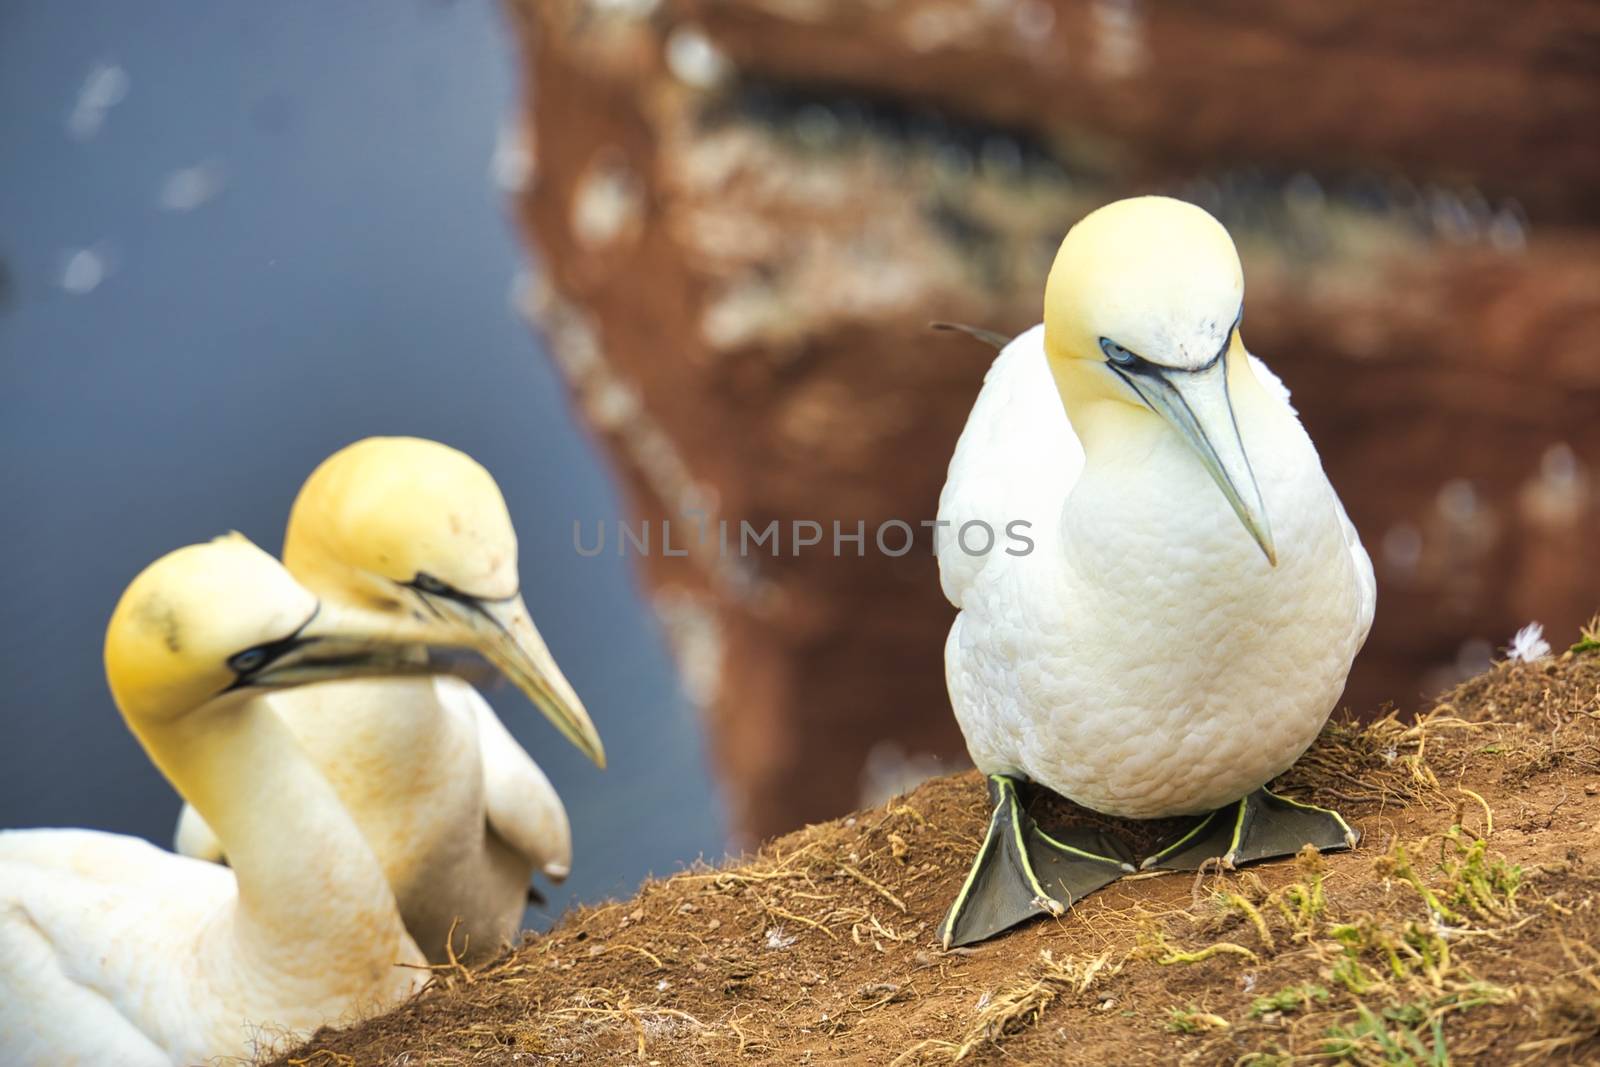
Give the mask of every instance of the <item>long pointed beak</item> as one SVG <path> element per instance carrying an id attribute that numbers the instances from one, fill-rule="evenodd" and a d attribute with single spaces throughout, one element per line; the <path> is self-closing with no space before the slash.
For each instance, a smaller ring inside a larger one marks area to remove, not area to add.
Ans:
<path id="1" fill-rule="evenodd" d="M 443 618 L 466 627 L 470 635 L 466 643 L 479 652 L 515 684 L 570 742 L 601 768 L 607 766 L 603 743 L 583 704 L 550 653 L 520 596 L 495 601 L 422 594 Z"/>
<path id="2" fill-rule="evenodd" d="M 260 669 L 240 679 L 235 688 L 254 687 L 283 688 L 356 677 L 437 674 L 442 668 L 430 663 L 429 648 L 395 629 L 373 624 L 374 620 L 362 615 L 345 613 L 326 603 L 320 605 L 317 612 L 293 637 L 281 643 L 281 651 Z"/>
<path id="3" fill-rule="evenodd" d="M 1136 372 L 1113 368 L 1132 386 L 1153 410 L 1167 419 L 1194 450 L 1239 519 L 1273 567 L 1277 561 L 1269 520 L 1237 427 L 1227 387 L 1226 360 L 1221 357 L 1199 371 L 1184 371 L 1147 364 Z"/>

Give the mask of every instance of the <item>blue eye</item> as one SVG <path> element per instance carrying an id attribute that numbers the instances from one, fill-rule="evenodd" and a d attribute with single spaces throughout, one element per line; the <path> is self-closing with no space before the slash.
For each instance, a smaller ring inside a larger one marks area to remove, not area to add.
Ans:
<path id="1" fill-rule="evenodd" d="M 268 661 L 270 653 L 266 648 L 258 646 L 240 652 L 229 658 L 228 665 L 236 674 L 243 675 L 251 674 L 262 667 Z"/>
<path id="2" fill-rule="evenodd" d="M 1110 363 L 1125 367 L 1131 367 L 1141 362 L 1141 358 L 1126 348 L 1104 337 L 1099 339 L 1100 348 Z"/>
<path id="3" fill-rule="evenodd" d="M 449 595 L 454 591 L 447 584 L 424 572 L 418 572 L 411 584 L 420 591 L 435 595 Z"/>

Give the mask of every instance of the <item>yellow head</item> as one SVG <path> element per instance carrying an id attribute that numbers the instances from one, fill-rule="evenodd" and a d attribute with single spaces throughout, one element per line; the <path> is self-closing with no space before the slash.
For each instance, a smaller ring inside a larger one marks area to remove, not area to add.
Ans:
<path id="1" fill-rule="evenodd" d="M 604 749 L 584 707 L 550 655 L 520 596 L 515 532 L 502 494 L 489 472 L 466 454 L 434 441 L 395 437 L 364 439 L 333 454 L 312 473 L 294 503 L 286 536 L 283 561 L 293 575 L 325 601 L 403 621 L 421 642 L 475 648 L 504 672 L 576 746 L 603 767 Z"/>
<path id="2" fill-rule="evenodd" d="M 436 442 L 406 436 L 363 439 L 331 455 L 310 475 L 293 504 L 284 547 L 284 563 L 297 578 L 320 593 L 382 606 L 397 599 L 410 600 L 398 588 L 437 583 L 484 600 L 499 600 L 518 595 L 517 540 L 504 499 L 490 473 L 465 453 Z"/>
<path id="3" fill-rule="evenodd" d="M 316 597 L 299 585 L 277 561 L 238 534 L 178 549 L 146 567 L 125 590 L 111 617 L 105 640 L 104 661 L 112 697 L 131 724 L 172 720 L 229 694 L 373 673 L 410 673 L 425 670 L 426 656 L 404 643 L 361 631 L 332 612 L 320 610 Z"/>
<path id="4" fill-rule="evenodd" d="M 1192 370 L 1216 358 L 1231 336 L 1243 304 L 1243 275 L 1237 252 L 1225 228 L 1203 209 L 1180 200 L 1151 196 L 1116 201 L 1087 215 L 1068 232 L 1055 258 L 1045 290 L 1046 345 L 1053 361 L 1084 359 L 1105 363 L 1102 337 L 1158 364 Z"/>
<path id="5" fill-rule="evenodd" d="M 1228 386 L 1229 371 L 1249 375 L 1239 331 L 1243 310 L 1243 275 L 1237 252 L 1225 228 L 1201 208 L 1175 199 L 1151 196 L 1117 201 L 1088 215 L 1069 231 L 1058 251 L 1047 282 L 1044 302 L 1045 350 L 1071 420 L 1087 452 L 1114 448 L 1133 420 L 1156 415 L 1191 446 L 1269 562 L 1276 561 L 1269 522 L 1235 422 Z"/>

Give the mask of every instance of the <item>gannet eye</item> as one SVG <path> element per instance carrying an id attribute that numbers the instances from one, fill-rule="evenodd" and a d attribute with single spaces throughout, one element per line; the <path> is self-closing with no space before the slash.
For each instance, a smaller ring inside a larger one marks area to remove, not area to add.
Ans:
<path id="1" fill-rule="evenodd" d="M 1100 348 L 1110 362 L 1123 367 L 1132 367 L 1142 362 L 1141 357 L 1122 346 L 1102 336 L 1099 340 Z"/>
<path id="2" fill-rule="evenodd" d="M 411 584 L 420 591 L 431 594 L 444 596 L 451 595 L 454 591 L 451 587 L 425 572 L 418 572 Z"/>
<path id="3" fill-rule="evenodd" d="M 267 663 L 271 656 L 271 650 L 264 646 L 256 646 L 237 653 L 230 657 L 227 662 L 230 669 L 234 671 L 237 675 L 244 676 L 254 673 Z"/>

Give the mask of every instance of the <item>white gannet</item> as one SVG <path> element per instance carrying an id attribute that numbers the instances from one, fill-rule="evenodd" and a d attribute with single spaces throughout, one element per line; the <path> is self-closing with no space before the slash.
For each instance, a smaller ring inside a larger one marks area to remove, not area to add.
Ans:
<path id="1" fill-rule="evenodd" d="M 1144 866 L 1192 870 L 1208 858 L 1230 865 L 1298 850 L 1354 846 L 1355 834 L 1337 814 L 1276 797 L 1263 789 L 1311 744 L 1333 709 L 1374 614 L 1375 586 L 1371 564 L 1279 380 L 1243 347 L 1243 271 L 1227 230 L 1202 209 L 1175 199 L 1147 197 L 1116 202 L 1084 217 L 1063 240 L 1046 283 L 1044 321 L 1007 344 L 993 363 L 955 451 L 940 501 L 937 551 L 942 588 L 959 612 L 946 641 L 946 685 L 974 764 L 988 775 L 995 807 L 986 842 L 942 929 L 946 945 L 978 941 L 1039 912 L 1053 913 L 1130 869 L 1124 849 L 1102 835 L 1050 839 L 1021 808 L 1017 785 L 1030 780 L 1100 813 L 1141 819 L 1210 813 L 1184 836 L 1145 860 Z M 971 522 L 1022 533 L 983 554 L 985 534 Z"/>
<path id="2" fill-rule="evenodd" d="M 454 949 L 461 958 L 482 958 L 513 942 L 520 930 L 534 870 L 559 881 L 571 868 L 571 839 L 566 809 L 546 777 L 473 686 L 453 676 L 356 680 L 274 694 L 269 701 L 338 794 L 385 869 L 410 932 L 432 961 L 443 961 L 454 925 Z M 603 746 L 586 710 L 546 648 L 519 594 L 516 536 L 503 497 L 490 473 L 465 454 L 439 443 L 413 438 L 369 438 L 337 451 L 313 472 L 292 506 L 283 559 L 292 576 L 326 602 L 429 620 L 428 643 L 474 646 L 505 672 L 577 747 L 604 767 Z M 222 860 L 224 851 L 192 808 L 183 809 L 175 845 L 185 855 Z"/>
<path id="3" fill-rule="evenodd" d="M 188 1064 L 253 1055 L 257 1045 L 382 1008 L 414 991 L 426 977 L 423 956 L 407 933 L 382 870 L 331 789 L 260 697 L 263 689 L 368 673 L 419 670 L 427 658 L 384 631 L 389 619 L 347 613 L 319 602 L 267 554 L 237 535 L 177 550 L 149 566 L 126 588 L 105 635 L 105 667 L 114 702 L 157 767 L 218 831 L 233 870 L 168 853 L 136 838 L 85 830 L 15 830 L 0 834 L 0 1060 L 17 1065 Z"/>

